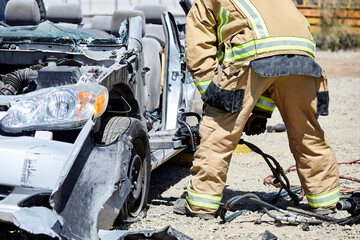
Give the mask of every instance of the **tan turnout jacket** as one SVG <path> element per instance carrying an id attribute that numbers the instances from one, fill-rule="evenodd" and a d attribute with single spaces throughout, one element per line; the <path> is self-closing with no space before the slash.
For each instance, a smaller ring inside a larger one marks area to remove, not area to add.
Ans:
<path id="1" fill-rule="evenodd" d="M 281 54 L 299 54 L 314 57 L 315 51 L 315 44 L 309 31 L 309 26 L 306 19 L 297 9 L 292 0 L 195 0 L 193 5 L 187 17 L 186 36 L 186 55 L 188 67 L 200 92 L 203 93 L 218 71 L 220 65 L 223 72 L 228 75 L 236 73 L 240 70 L 244 63 L 258 58 Z M 226 85 L 222 87 L 229 90 L 234 90 L 232 85 Z"/>

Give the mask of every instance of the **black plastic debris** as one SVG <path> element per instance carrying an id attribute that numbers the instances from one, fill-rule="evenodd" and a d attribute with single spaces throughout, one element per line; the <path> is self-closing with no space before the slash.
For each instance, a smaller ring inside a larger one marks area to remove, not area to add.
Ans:
<path id="1" fill-rule="evenodd" d="M 178 231 L 174 229 L 170 226 L 168 226 L 159 231 L 145 230 L 134 231 L 118 230 L 114 231 L 114 230 L 109 231 L 101 230 L 99 232 L 99 236 L 101 240 L 137 240 L 141 239 L 152 240 L 191 240 L 193 239 L 189 237 Z"/>
<path id="2" fill-rule="evenodd" d="M 262 235 L 262 240 L 276 240 L 278 239 L 274 234 L 273 235 L 270 231 L 266 230 L 265 231 Z"/>

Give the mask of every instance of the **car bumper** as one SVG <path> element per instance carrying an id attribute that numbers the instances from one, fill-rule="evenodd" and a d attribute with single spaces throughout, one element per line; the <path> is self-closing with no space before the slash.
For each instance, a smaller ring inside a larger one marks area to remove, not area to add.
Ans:
<path id="1" fill-rule="evenodd" d="M 10 137 L 0 136 L 0 166 L 2 166 L 0 170 L 0 186 L 6 186 L 15 187 L 7 194 L 2 194 L 2 198 L 0 198 L 0 221 L 12 223 L 13 221 L 12 213 L 20 209 L 23 202 L 37 195 L 42 194 L 50 195 L 53 190 L 57 188 L 66 177 L 75 160 L 78 156 L 80 151 L 83 147 L 86 140 L 90 135 L 94 122 L 90 118 L 81 131 L 76 140 L 73 144 L 45 139 L 29 137 Z"/>

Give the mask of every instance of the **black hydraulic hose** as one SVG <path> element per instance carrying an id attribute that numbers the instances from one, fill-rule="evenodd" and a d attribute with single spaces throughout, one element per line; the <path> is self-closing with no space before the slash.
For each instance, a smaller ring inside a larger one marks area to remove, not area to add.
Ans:
<path id="1" fill-rule="evenodd" d="M 359 221 L 360 221 L 360 215 L 356 215 L 358 216 L 348 217 L 350 218 L 340 219 L 344 221 L 340 221 L 336 222 L 337 224 L 342 225 L 347 225 L 345 224 L 351 225 Z"/>
<path id="2" fill-rule="evenodd" d="M 297 195 L 293 193 L 290 189 L 290 184 L 288 179 L 282 168 L 275 158 L 265 153 L 255 145 L 245 141 L 242 139 L 240 139 L 239 144 L 244 144 L 250 148 L 250 149 L 256 153 L 260 154 L 264 159 L 268 165 L 272 172 L 275 178 L 288 193 L 291 199 L 294 201 L 295 205 L 299 205 L 300 200 L 299 199 Z M 270 160 L 274 163 L 275 167 L 271 164 Z M 283 180 L 284 178 L 285 182 Z"/>
<path id="3" fill-rule="evenodd" d="M 194 112 L 184 112 L 186 113 L 182 113 L 178 119 L 178 123 L 186 128 L 189 133 L 191 142 L 191 149 L 192 151 L 196 151 L 195 138 L 195 137 L 190 125 L 185 121 L 186 117 L 195 116 L 197 118 L 198 122 L 199 123 L 201 119 L 200 115 Z"/>
<path id="4" fill-rule="evenodd" d="M 258 196 L 254 194 L 249 193 L 243 195 L 234 197 L 228 200 L 225 204 L 226 208 L 222 208 L 219 214 L 223 221 L 228 222 L 234 219 L 232 216 L 226 217 L 225 218 L 226 211 L 232 207 L 238 202 L 243 199 L 246 199 L 254 203 L 259 204 L 262 209 L 264 210 L 267 215 L 276 220 L 280 221 L 284 221 L 292 223 L 302 223 L 312 225 L 318 225 L 323 223 L 323 221 L 316 221 L 308 220 L 294 213 L 284 210 L 266 202 L 261 200 Z M 271 213 L 268 208 L 278 211 L 284 215 L 285 216 L 278 216 Z"/>
<path id="5" fill-rule="evenodd" d="M 308 211 L 301 209 L 300 209 L 293 207 L 287 207 L 286 209 L 290 211 L 294 212 L 307 216 L 312 217 L 316 217 L 314 218 L 320 219 L 324 221 L 331 222 L 336 222 L 338 219 L 328 216 L 315 213 L 315 212 Z"/>
<path id="6" fill-rule="evenodd" d="M 246 199 L 251 202 L 258 204 L 264 211 L 267 215 L 276 220 L 281 221 L 285 221 L 291 223 L 301 223 L 311 225 L 318 225 L 327 222 L 331 224 L 346 225 L 351 225 L 359 221 L 360 221 L 360 215 L 353 216 L 339 219 L 333 218 L 334 217 L 325 216 L 304 210 L 295 208 L 289 207 L 285 210 L 277 207 L 267 202 L 261 200 L 258 196 L 254 194 L 249 193 L 242 195 L 233 197 L 226 202 L 224 206 L 222 206 L 217 214 L 219 215 L 224 222 L 229 222 L 236 218 L 236 217 L 240 215 L 236 212 L 226 217 L 225 215 L 227 211 L 232 208 L 235 204 L 241 200 Z M 312 217 L 314 217 L 321 220 L 319 221 L 308 220 L 298 215 L 299 214 Z M 278 216 L 270 213 L 269 209 L 273 209 L 283 214 L 285 216 Z"/>
<path id="7" fill-rule="evenodd" d="M 347 217 L 339 219 L 333 217 L 327 216 L 304 210 L 291 207 L 288 207 L 287 209 L 293 212 L 295 212 L 306 216 L 313 217 L 320 219 L 327 222 L 331 224 L 345 225 L 349 224 L 350 225 L 360 220 L 360 215 L 358 216 Z"/>
<path id="8" fill-rule="evenodd" d="M 34 71 L 29 68 L 27 68 L 23 69 L 17 70 L 6 75 L 6 77 L 4 81 L 4 85 L 0 90 L 0 95 L 15 95 L 19 93 L 25 85 L 27 80 L 32 73 Z"/>

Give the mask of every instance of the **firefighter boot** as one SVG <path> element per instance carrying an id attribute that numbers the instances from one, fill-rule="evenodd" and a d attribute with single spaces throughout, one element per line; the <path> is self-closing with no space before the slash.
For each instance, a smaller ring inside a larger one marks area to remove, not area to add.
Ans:
<path id="1" fill-rule="evenodd" d="M 192 217 L 198 217 L 201 219 L 207 220 L 214 219 L 215 217 L 215 215 L 211 214 L 203 214 L 193 213 L 187 209 L 186 204 L 186 199 L 184 199 L 180 198 L 175 201 L 173 208 L 173 212 L 177 214 L 184 215 Z"/>
<path id="2" fill-rule="evenodd" d="M 335 206 L 336 205 L 330 205 L 332 206 L 324 207 L 314 208 L 310 208 L 311 211 L 317 214 L 322 215 L 328 215 L 336 213 Z"/>

